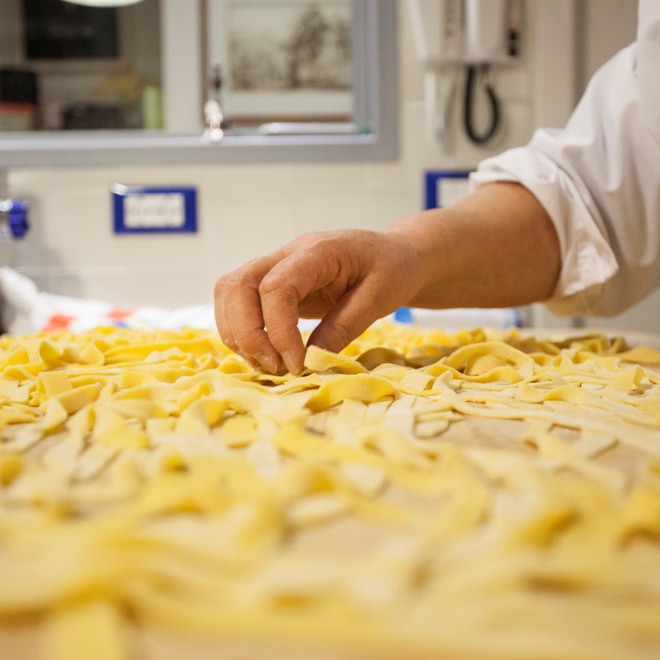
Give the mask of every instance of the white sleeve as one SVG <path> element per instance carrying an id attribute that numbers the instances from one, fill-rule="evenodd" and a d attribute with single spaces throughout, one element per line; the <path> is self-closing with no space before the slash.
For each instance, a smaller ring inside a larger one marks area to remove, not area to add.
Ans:
<path id="1" fill-rule="evenodd" d="M 528 188 L 547 210 L 557 230 L 561 250 L 562 268 L 555 291 L 545 303 L 556 314 L 614 315 L 629 307 L 660 286 L 660 1 L 641 0 L 637 42 L 620 52 L 596 73 L 564 130 L 538 129 L 528 145 L 482 162 L 470 179 L 475 187 L 494 181 L 516 181 Z"/>

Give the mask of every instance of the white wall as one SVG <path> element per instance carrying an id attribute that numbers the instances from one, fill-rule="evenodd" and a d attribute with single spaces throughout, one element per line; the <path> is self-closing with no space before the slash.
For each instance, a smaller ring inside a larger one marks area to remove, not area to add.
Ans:
<path id="1" fill-rule="evenodd" d="M 42 288 L 56 293 L 105 299 L 121 304 L 183 305 L 210 301 L 213 282 L 222 273 L 275 248 L 304 232 L 343 227 L 382 229 L 401 216 L 417 211 L 422 205 L 422 177 L 424 169 L 470 168 L 484 157 L 528 140 L 542 111 L 543 95 L 534 92 L 535 86 L 549 71 L 562 76 L 556 61 L 534 59 L 534 45 L 542 34 L 560 54 L 576 45 L 570 30 L 560 30 L 554 36 L 540 19 L 552 7 L 572 5 L 572 0 L 531 0 L 527 5 L 523 65 L 496 75 L 497 86 L 503 96 L 506 125 L 501 140 L 488 151 L 469 145 L 459 128 L 457 109 L 452 122 L 457 131 L 450 154 L 425 135 L 421 69 L 412 46 L 404 2 L 400 0 L 400 157 L 396 162 L 376 163 L 159 167 L 132 167 L 13 170 L 9 176 L 12 194 L 33 201 L 33 229 L 17 251 L 16 266 L 35 279 Z M 109 188 L 114 183 L 137 184 L 182 184 L 198 186 L 200 232 L 191 236 L 114 236 L 112 230 Z M 561 123 L 562 107 L 570 107 L 574 99 L 573 83 L 555 91 L 564 100 L 553 115 Z M 633 3 L 610 0 L 621 11 Z M 570 82 L 577 72 L 573 69 L 563 74 Z M 588 31 L 594 19 L 586 12 Z M 605 37 L 596 43 L 607 45 L 610 40 Z"/>
<path id="2" fill-rule="evenodd" d="M 401 1 L 400 22 L 400 131 L 401 154 L 397 162 L 279 165 L 31 169 L 10 171 L 11 193 L 33 201 L 33 229 L 17 251 L 16 266 L 45 289 L 58 293 L 108 299 L 125 304 L 181 305 L 209 301 L 213 283 L 220 274 L 272 249 L 304 232 L 342 227 L 384 228 L 400 217 L 418 210 L 422 204 L 422 176 L 424 167 L 471 167 L 484 156 L 528 139 L 532 129 L 532 100 L 529 94 L 531 71 L 528 57 L 523 67 L 506 73 L 498 81 L 507 100 L 503 109 L 508 122 L 504 139 L 488 152 L 471 146 L 460 135 L 450 156 L 424 135 L 421 71 L 410 40 L 407 14 Z M 188 184 L 198 186 L 200 231 L 194 236 L 114 236 L 112 230 L 109 188 L 113 183 L 138 184 Z"/>
<path id="3" fill-rule="evenodd" d="M 637 20 L 637 2 L 633 0 L 582 0 L 578 7 L 578 17 L 583 23 L 581 46 L 582 52 L 578 67 L 579 83 L 583 89 L 589 79 L 601 65 L 615 53 L 635 40 Z"/>

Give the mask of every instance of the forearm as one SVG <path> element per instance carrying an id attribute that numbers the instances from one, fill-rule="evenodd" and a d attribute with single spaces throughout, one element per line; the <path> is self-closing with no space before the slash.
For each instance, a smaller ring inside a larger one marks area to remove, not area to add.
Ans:
<path id="1" fill-rule="evenodd" d="M 408 302 L 412 306 L 432 308 L 518 306 L 547 299 L 553 291 L 560 270 L 560 255 L 558 239 L 551 220 L 538 200 L 525 187 L 510 183 L 497 183 L 484 186 L 451 208 L 428 211 L 403 219 L 391 227 L 386 233 L 397 235 L 416 256 L 409 276 L 416 280 L 418 293 Z"/>

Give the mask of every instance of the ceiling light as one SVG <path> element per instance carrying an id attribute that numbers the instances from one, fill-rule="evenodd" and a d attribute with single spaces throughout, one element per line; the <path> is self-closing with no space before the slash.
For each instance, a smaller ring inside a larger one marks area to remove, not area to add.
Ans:
<path id="1" fill-rule="evenodd" d="M 68 3 L 92 7 L 116 7 L 134 4 L 142 0 L 63 0 Z"/>

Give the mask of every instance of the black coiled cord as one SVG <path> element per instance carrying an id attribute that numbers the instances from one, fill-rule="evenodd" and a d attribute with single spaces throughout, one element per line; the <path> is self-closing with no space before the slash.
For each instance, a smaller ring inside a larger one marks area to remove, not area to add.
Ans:
<path id="1" fill-rule="evenodd" d="M 488 64 L 477 65 L 472 64 L 467 66 L 467 75 L 465 88 L 464 107 L 464 128 L 470 140 L 477 145 L 483 145 L 490 141 L 498 130 L 500 125 L 501 118 L 500 109 L 500 103 L 493 87 L 487 80 L 484 85 L 484 89 L 490 103 L 491 111 L 490 124 L 484 132 L 478 133 L 474 126 L 474 102 L 475 90 L 478 75 L 485 76 L 488 72 Z"/>

